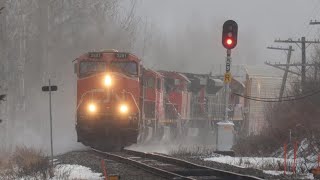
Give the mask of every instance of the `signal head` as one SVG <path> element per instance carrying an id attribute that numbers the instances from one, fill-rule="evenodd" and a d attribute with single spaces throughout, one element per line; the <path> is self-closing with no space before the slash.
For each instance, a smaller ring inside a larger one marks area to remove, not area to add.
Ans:
<path id="1" fill-rule="evenodd" d="M 228 20 L 223 24 L 222 41 L 223 46 L 227 49 L 233 49 L 237 44 L 237 40 L 238 26 L 236 22 L 232 20 Z"/>

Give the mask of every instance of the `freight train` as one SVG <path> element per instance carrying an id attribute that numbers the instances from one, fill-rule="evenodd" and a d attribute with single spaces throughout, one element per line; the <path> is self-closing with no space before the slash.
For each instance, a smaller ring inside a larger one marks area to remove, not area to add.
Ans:
<path id="1" fill-rule="evenodd" d="M 140 59 L 136 56 L 130 53 L 113 50 L 107 50 L 103 51 L 86 53 L 75 60 L 75 72 L 77 75 L 77 96 L 76 119 L 76 129 L 78 141 L 86 145 L 100 148 L 108 150 L 118 150 L 126 146 L 139 142 L 144 142 L 152 140 L 165 140 L 182 137 L 186 137 L 189 134 L 198 134 L 209 128 L 217 117 L 222 117 L 223 107 L 218 103 L 217 94 L 223 88 L 223 83 L 220 79 L 214 78 L 208 74 L 197 74 L 166 71 L 157 71 L 143 67 Z"/>

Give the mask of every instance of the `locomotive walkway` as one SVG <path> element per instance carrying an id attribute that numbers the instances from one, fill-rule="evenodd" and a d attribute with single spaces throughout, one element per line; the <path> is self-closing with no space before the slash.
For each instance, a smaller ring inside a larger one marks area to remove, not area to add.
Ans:
<path id="1" fill-rule="evenodd" d="M 262 180 L 261 178 L 245 175 L 227 171 L 220 170 L 204 166 L 199 165 L 183 160 L 159 154 L 155 153 L 147 153 L 129 150 L 124 150 L 120 152 L 105 152 L 93 149 L 92 150 L 102 158 L 107 158 L 121 163 L 130 165 L 148 172 L 160 177 L 168 179 L 201 180 Z"/>

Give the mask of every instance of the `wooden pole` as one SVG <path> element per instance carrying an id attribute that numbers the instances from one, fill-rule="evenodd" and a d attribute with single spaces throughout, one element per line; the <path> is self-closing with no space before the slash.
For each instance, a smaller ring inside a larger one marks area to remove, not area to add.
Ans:
<path id="1" fill-rule="evenodd" d="M 293 174 L 296 174 L 296 163 L 297 153 L 298 143 L 296 140 L 294 147 L 294 158 L 293 169 L 292 167 Z"/>
<path id="2" fill-rule="evenodd" d="M 287 164 L 286 159 L 287 161 L 286 157 L 287 159 L 287 145 L 288 144 L 284 143 L 284 175 L 286 175 L 286 170 Z"/>

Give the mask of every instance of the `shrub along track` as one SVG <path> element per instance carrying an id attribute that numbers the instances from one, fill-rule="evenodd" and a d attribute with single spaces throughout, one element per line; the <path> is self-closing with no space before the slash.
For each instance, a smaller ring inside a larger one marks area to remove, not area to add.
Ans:
<path id="1" fill-rule="evenodd" d="M 261 178 L 231 172 L 212 168 L 195 164 L 187 161 L 175 158 L 154 153 L 147 153 L 129 150 L 124 150 L 120 152 L 105 152 L 94 149 L 92 149 L 93 152 L 104 158 L 112 159 L 121 163 L 130 165 L 148 172 L 160 177 L 168 179 L 175 179 L 198 180 L 208 179 L 217 180 L 261 180 Z"/>

